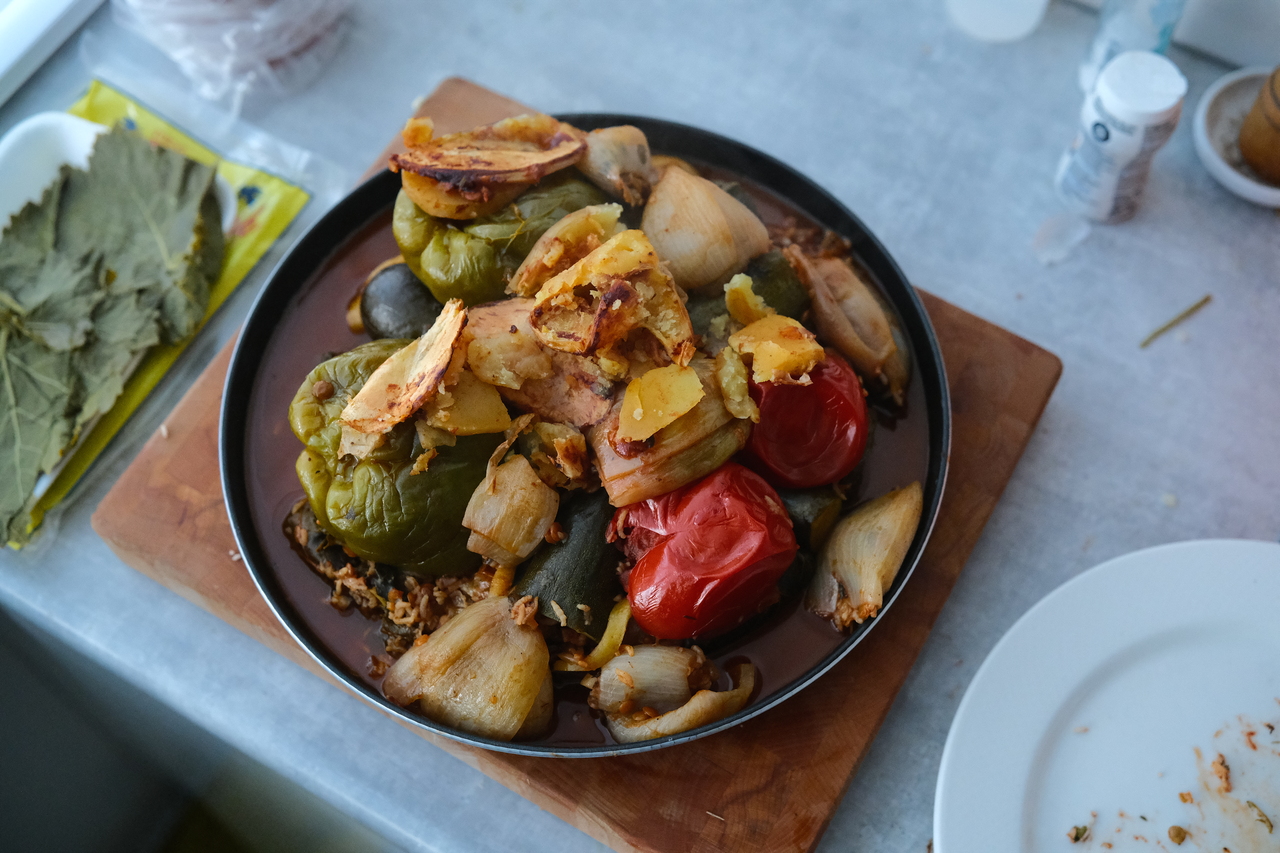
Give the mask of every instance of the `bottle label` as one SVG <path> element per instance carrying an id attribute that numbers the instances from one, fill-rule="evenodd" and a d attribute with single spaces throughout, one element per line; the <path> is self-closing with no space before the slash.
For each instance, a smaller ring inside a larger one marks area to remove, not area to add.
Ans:
<path id="1" fill-rule="evenodd" d="M 1096 95 L 1091 95 L 1086 101 L 1081 117 L 1082 125 L 1073 143 L 1060 162 L 1055 182 L 1060 196 L 1090 218 L 1104 222 L 1117 222 L 1131 217 L 1137 210 L 1155 151 L 1169 139 L 1177 125 L 1178 115 L 1158 124 L 1144 127 L 1125 122 L 1108 113 Z"/>

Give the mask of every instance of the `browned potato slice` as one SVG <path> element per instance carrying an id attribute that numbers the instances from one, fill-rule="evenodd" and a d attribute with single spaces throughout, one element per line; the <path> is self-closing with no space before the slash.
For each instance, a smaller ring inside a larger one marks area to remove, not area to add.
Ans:
<path id="1" fill-rule="evenodd" d="M 495 387 L 480 380 L 471 371 L 463 369 L 460 373 L 456 382 L 450 385 L 423 408 L 424 421 L 429 425 L 456 435 L 463 436 L 504 432 L 511 426 L 511 419 L 499 393 Z"/>
<path id="2" fill-rule="evenodd" d="M 745 326 L 778 312 L 767 305 L 761 297 L 754 292 L 752 278 L 742 273 L 733 276 L 724 288 L 726 309 L 733 320 Z"/>
<path id="3" fill-rule="evenodd" d="M 693 367 L 674 365 L 651 369 L 628 384 L 624 396 L 616 439 L 621 442 L 644 441 L 692 409 L 705 395 L 701 380 Z"/>
<path id="4" fill-rule="evenodd" d="M 530 320 L 543 346 L 566 352 L 585 355 L 599 353 L 607 357 L 613 347 L 623 341 L 635 329 L 646 328 L 658 339 L 674 363 L 687 365 L 695 352 L 693 329 L 680 292 L 660 262 L 652 244 L 640 230 L 628 230 L 617 235 L 565 271 L 548 280 L 538 293 Z"/>
<path id="5" fill-rule="evenodd" d="M 426 213 L 440 218 L 460 220 L 472 219 L 497 212 L 512 202 L 531 185 L 524 183 L 513 183 L 489 185 L 481 184 L 472 189 L 460 190 L 431 178 L 406 171 L 402 171 L 402 185 L 406 193 L 415 204 Z"/>
<path id="6" fill-rule="evenodd" d="M 362 433 L 377 435 L 385 433 L 434 398 L 442 385 L 452 382 L 465 361 L 465 347 L 461 347 L 461 335 L 467 321 L 467 313 L 460 300 L 455 299 L 448 302 L 431 328 L 418 339 L 395 353 L 376 369 L 357 394 L 349 401 L 340 416 L 344 427 Z"/>
<path id="7" fill-rule="evenodd" d="M 742 355 L 752 354 L 752 373 L 756 382 L 782 382 L 808 384 L 807 374 L 825 357 L 825 352 L 812 333 L 796 320 L 780 315 L 773 314 L 757 320 L 729 337 L 729 344 Z"/>
<path id="8" fill-rule="evenodd" d="M 506 286 L 508 292 L 527 297 L 535 296 L 545 282 L 567 269 L 624 229 L 618 222 L 623 208 L 615 203 L 589 206 L 568 214 L 558 221 L 540 237 Z"/>
<path id="9" fill-rule="evenodd" d="M 422 210 L 434 216 L 456 219 L 473 218 L 493 212 L 508 203 L 524 189 L 546 175 L 575 164 L 586 151 L 585 135 L 580 131 L 549 116 L 534 114 L 511 118 L 467 132 L 429 138 L 419 125 L 412 124 L 406 129 L 405 138 L 412 145 L 407 152 L 391 155 L 389 167 L 401 173 L 405 191 Z"/>

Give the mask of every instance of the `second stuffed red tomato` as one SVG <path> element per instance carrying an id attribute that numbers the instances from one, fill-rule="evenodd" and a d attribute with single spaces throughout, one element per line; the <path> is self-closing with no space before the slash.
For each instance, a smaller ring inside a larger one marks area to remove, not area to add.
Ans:
<path id="1" fill-rule="evenodd" d="M 809 385 L 750 382 L 750 394 L 760 409 L 760 420 L 752 432 L 748 446 L 753 465 L 774 484 L 792 488 L 807 488 L 833 483 L 848 475 L 861 460 L 867 444 L 868 414 L 862 387 L 855 372 L 843 358 L 828 349 L 827 358 L 813 369 Z"/>
<path id="2" fill-rule="evenodd" d="M 792 562 L 798 549 L 789 516 L 775 490 L 758 475 L 735 463 L 728 463 L 703 479 L 668 494 L 619 509 L 612 525 L 633 565 L 627 583 L 633 618 L 647 632 L 661 640 L 711 637 L 728 631 L 776 600 L 776 583 Z"/>

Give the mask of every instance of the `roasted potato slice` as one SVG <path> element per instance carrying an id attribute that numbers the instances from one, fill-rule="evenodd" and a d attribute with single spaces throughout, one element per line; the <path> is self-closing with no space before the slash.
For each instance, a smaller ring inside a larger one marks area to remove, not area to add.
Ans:
<path id="1" fill-rule="evenodd" d="M 585 207 L 564 216 L 542 235 L 507 284 L 507 292 L 526 297 L 535 296 L 545 282 L 567 269 L 624 229 L 619 223 L 622 207 L 616 204 L 604 204 Z"/>
<path id="2" fill-rule="evenodd" d="M 642 231 L 628 230 L 617 235 L 565 271 L 547 281 L 537 295 L 531 317 L 532 326 L 544 346 L 573 354 L 610 356 L 612 350 L 634 330 L 644 328 L 652 332 L 675 364 L 687 365 L 695 350 L 693 329 L 682 296 L 651 244 Z"/>
<path id="3" fill-rule="evenodd" d="M 340 415 L 344 428 L 370 435 L 382 435 L 433 399 L 442 387 L 455 381 L 465 362 L 466 347 L 461 346 L 462 331 L 467 321 L 467 313 L 459 300 L 449 300 L 432 327 L 418 339 L 399 350 L 378 367 L 344 409 Z"/>
<path id="4" fill-rule="evenodd" d="M 586 151 L 585 133 L 542 113 L 509 118 L 471 131 L 422 140 L 427 136 L 418 123 L 406 128 L 405 139 L 411 148 L 390 158 L 389 167 L 402 175 L 404 190 L 421 209 L 431 215 L 452 219 L 468 219 L 494 212 L 515 198 L 521 191 L 548 174 L 575 164 Z"/>
<path id="5" fill-rule="evenodd" d="M 729 336 L 729 345 L 743 355 L 751 354 L 753 379 L 757 382 L 772 382 L 809 384 L 808 373 L 825 358 L 825 352 L 812 333 L 796 320 L 777 314 L 769 314 Z"/>

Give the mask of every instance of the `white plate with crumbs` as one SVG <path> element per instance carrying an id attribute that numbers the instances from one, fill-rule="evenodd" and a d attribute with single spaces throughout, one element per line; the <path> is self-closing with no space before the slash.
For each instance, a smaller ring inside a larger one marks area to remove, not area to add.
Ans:
<path id="1" fill-rule="evenodd" d="M 1006 633 L 981 666 L 961 702 L 943 752 L 934 810 L 934 848 L 937 853 L 1185 850 L 1242 853 L 1280 850 L 1280 543 L 1209 539 L 1146 549 L 1108 561 L 1066 583 L 1034 606 Z"/>

